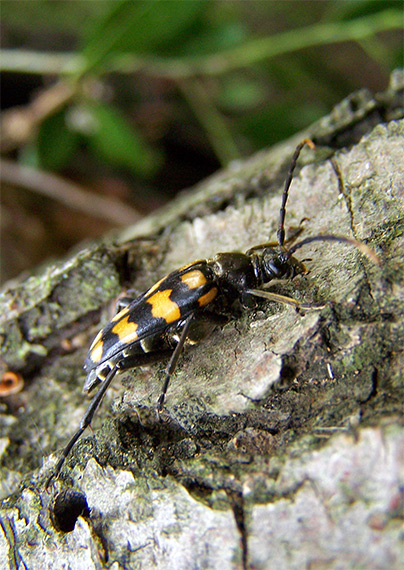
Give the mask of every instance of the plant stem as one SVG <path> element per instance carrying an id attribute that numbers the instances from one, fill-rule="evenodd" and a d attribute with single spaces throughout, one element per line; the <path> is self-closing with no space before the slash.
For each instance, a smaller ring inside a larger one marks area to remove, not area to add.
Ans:
<path id="1" fill-rule="evenodd" d="M 274 35 L 251 40 L 231 49 L 222 52 L 201 56 L 172 59 L 166 59 L 138 56 L 130 54 L 110 55 L 98 72 L 118 72 L 126 74 L 142 71 L 144 73 L 174 80 L 187 79 L 199 75 L 220 75 L 235 69 L 242 68 L 276 56 L 315 46 L 350 41 L 358 41 L 371 37 L 380 32 L 402 28 L 402 10 L 390 9 L 378 13 L 346 22 L 328 22 L 291 30 Z M 81 56 L 75 53 L 63 54 L 36 52 L 29 52 L 22 50 L 0 50 L 0 71 L 8 71 L 47 74 L 61 73 L 68 75 L 83 76 L 87 71 L 87 65 Z"/>

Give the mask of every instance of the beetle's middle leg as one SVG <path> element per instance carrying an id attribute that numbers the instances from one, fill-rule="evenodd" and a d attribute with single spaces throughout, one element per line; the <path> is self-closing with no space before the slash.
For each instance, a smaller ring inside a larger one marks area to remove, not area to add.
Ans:
<path id="1" fill-rule="evenodd" d="M 196 319 L 194 312 L 187 318 L 182 328 L 180 337 L 166 369 L 166 374 L 162 390 L 157 403 L 157 410 L 159 414 L 162 411 L 165 398 L 170 379 L 175 369 L 177 362 L 185 343 L 196 344 L 208 336 L 213 327 L 218 325 L 222 325 L 228 322 L 228 317 L 218 314 L 205 311 L 204 313 L 198 314 Z"/>
<path id="2" fill-rule="evenodd" d="M 162 411 L 166 394 L 170 380 L 171 376 L 174 371 L 180 355 L 186 341 L 188 334 L 194 315 L 192 312 L 185 321 L 181 331 L 181 335 L 177 344 L 172 354 L 169 362 L 166 369 L 165 379 L 164 381 L 162 390 L 157 403 L 157 412 L 159 413 Z"/>

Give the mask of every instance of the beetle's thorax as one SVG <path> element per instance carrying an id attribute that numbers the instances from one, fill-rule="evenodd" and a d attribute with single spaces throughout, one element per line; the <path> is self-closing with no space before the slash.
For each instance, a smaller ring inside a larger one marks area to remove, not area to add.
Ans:
<path id="1" fill-rule="evenodd" d="M 222 292 L 228 297 L 233 299 L 241 296 L 246 289 L 257 287 L 258 283 L 255 268 L 251 256 L 238 252 L 232 252 L 230 253 L 219 253 L 213 259 L 209 260 L 209 264 L 213 272 L 215 280 Z"/>

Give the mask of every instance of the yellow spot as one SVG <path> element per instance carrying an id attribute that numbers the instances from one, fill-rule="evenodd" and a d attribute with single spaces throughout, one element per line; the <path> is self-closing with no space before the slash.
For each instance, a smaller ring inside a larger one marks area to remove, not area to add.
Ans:
<path id="1" fill-rule="evenodd" d="M 202 307 L 206 305 L 212 301 L 216 296 L 219 290 L 215 287 L 214 286 L 211 290 L 201 297 L 198 300 L 199 305 Z"/>
<path id="2" fill-rule="evenodd" d="M 171 288 L 163 291 L 158 292 L 151 296 L 147 301 L 152 307 L 152 315 L 157 318 L 162 318 L 168 323 L 179 320 L 181 315 L 179 307 L 176 303 L 169 299 L 169 297 L 172 291 Z"/>
<path id="3" fill-rule="evenodd" d="M 90 347 L 90 351 L 91 350 L 97 345 L 101 338 L 102 334 L 102 332 L 104 331 L 100 330 L 96 337 L 94 339 Z"/>
<path id="4" fill-rule="evenodd" d="M 139 325 L 133 322 L 128 322 L 129 316 L 128 314 L 126 317 L 117 322 L 114 326 L 111 331 L 112 333 L 117 335 L 120 341 L 126 344 L 130 344 L 138 338 L 137 331 Z"/>
<path id="5" fill-rule="evenodd" d="M 119 320 L 129 311 L 129 307 L 125 307 L 114 316 L 111 320 L 111 322 L 115 322 Z"/>
<path id="6" fill-rule="evenodd" d="M 195 289 L 202 286 L 206 284 L 206 278 L 200 270 L 194 270 L 186 273 L 181 276 L 181 280 L 191 289 Z"/>
<path id="7" fill-rule="evenodd" d="M 97 343 L 93 343 L 90 354 L 92 362 L 95 363 L 99 362 L 101 360 L 103 352 L 103 343 L 100 339 Z M 97 337 L 98 338 L 99 334 Z"/>

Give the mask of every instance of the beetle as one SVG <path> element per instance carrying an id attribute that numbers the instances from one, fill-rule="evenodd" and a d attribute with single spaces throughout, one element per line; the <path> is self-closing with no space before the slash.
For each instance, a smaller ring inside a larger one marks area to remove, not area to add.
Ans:
<path id="1" fill-rule="evenodd" d="M 275 279 L 290 279 L 307 269 L 293 254 L 304 245 L 317 241 L 334 241 L 353 245 L 375 262 L 379 261 L 375 253 L 364 244 L 348 237 L 327 234 L 305 238 L 287 249 L 285 245 L 285 233 L 284 226 L 289 190 L 299 155 L 305 144 L 314 149 L 314 143 L 309 139 L 305 139 L 295 149 L 283 189 L 276 243 L 268 242 L 250 248 L 246 253 L 236 252 L 219 253 L 211 259 L 195 261 L 165 276 L 144 293 L 134 299 L 127 299 L 119 304 L 119 311 L 97 335 L 90 346 L 84 365 L 87 376 L 84 385 L 84 392 L 89 392 L 98 385 L 98 390 L 88 406 L 77 429 L 67 444 L 47 484 L 58 475 L 69 453 L 91 421 L 115 375 L 120 371 L 169 358 L 162 390 L 157 405 L 158 412 L 162 411 L 168 385 L 186 341 L 198 341 L 198 322 L 205 321 L 215 323 L 227 321 L 236 304 L 245 308 L 252 307 L 252 299 L 257 297 L 289 304 L 303 308 L 314 307 L 263 289 L 264 285 Z"/>

